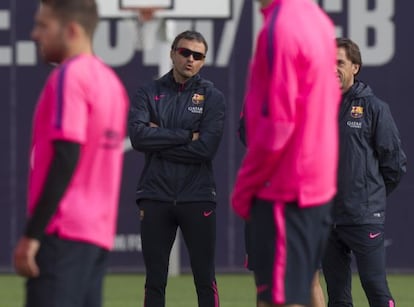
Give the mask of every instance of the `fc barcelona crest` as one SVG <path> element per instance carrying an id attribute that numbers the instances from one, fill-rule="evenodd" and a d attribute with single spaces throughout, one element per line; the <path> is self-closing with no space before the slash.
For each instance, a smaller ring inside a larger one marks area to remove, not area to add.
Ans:
<path id="1" fill-rule="evenodd" d="M 352 106 L 351 112 L 351 116 L 354 118 L 361 118 L 363 115 L 363 107 L 361 106 Z"/>
<path id="2" fill-rule="evenodd" d="M 204 95 L 203 95 L 196 93 L 195 93 L 192 98 L 192 100 L 193 104 L 198 105 L 202 103 L 205 99 Z"/>

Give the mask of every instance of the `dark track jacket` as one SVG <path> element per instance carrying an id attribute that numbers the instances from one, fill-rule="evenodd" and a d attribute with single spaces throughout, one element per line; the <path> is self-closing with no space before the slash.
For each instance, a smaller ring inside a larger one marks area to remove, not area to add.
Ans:
<path id="1" fill-rule="evenodd" d="M 208 81 L 203 79 L 197 74 L 183 85 L 176 83 L 171 71 L 159 79 L 139 89 L 132 103 L 128 121 L 129 135 L 133 148 L 145 154 L 145 165 L 141 175 L 136 193 L 138 203 L 140 199 L 147 199 L 171 202 L 181 202 L 216 201 L 216 189 L 212 165 L 212 161 L 218 148 L 223 132 L 225 113 L 225 102 L 223 94 Z M 200 132 L 200 138 L 195 141 L 191 141 L 193 132 Z M 158 124 L 158 128 L 149 127 L 149 121 Z"/>
<path id="2" fill-rule="evenodd" d="M 402 149 L 398 130 L 387 104 L 376 97 L 369 86 L 357 80 L 349 91 L 344 94 L 339 112 L 340 138 L 340 151 L 338 177 L 338 190 L 334 204 L 334 223 L 343 225 L 352 224 L 380 224 L 385 222 L 386 196 L 394 190 L 399 183 L 402 176 L 406 171 L 406 157 Z"/>

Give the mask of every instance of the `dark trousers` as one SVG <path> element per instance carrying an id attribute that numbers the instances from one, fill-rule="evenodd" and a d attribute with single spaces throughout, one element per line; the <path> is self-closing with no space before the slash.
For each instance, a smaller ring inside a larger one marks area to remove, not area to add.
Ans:
<path id="1" fill-rule="evenodd" d="M 330 210 L 331 206 L 330 201 L 323 205 L 307 207 L 299 207 L 296 202 L 285 203 L 281 202 L 272 202 L 267 200 L 255 199 L 251 211 L 251 216 L 247 230 L 248 238 L 249 267 L 254 271 L 257 294 L 257 300 L 269 304 L 292 305 L 308 305 L 311 295 L 310 290 L 313 277 L 319 266 L 323 255 L 331 221 Z"/>
<path id="2" fill-rule="evenodd" d="M 215 203 L 209 202 L 187 203 L 176 204 L 149 200 L 140 200 L 139 205 L 140 209 L 142 249 L 146 270 L 145 299 L 144 307 L 165 307 L 165 290 L 167 282 L 169 259 L 172 246 L 175 239 L 177 228 L 180 227 L 184 241 L 188 249 L 198 300 L 198 307 L 219 307 L 218 294 L 215 277 L 215 259 L 216 225 Z"/>
<path id="3" fill-rule="evenodd" d="M 60 239 L 54 236 L 46 236 L 41 240 L 41 245 L 36 260 L 40 270 L 40 276 L 36 278 L 31 278 L 27 280 L 26 287 L 26 307 L 102 307 L 102 283 L 106 267 L 107 251 L 92 244 L 85 243 Z"/>
<path id="4" fill-rule="evenodd" d="M 385 269 L 384 225 L 380 224 L 375 224 L 371 225 L 367 225 L 337 226 L 332 229 L 327 245 L 326 252 L 323 261 L 323 271 L 327 285 L 328 295 L 329 300 L 328 307 L 352 307 L 351 284 L 352 275 L 351 268 L 351 252 L 355 255 L 356 262 L 362 286 L 365 292 L 371 307 L 393 307 L 395 304 L 388 286 Z"/>

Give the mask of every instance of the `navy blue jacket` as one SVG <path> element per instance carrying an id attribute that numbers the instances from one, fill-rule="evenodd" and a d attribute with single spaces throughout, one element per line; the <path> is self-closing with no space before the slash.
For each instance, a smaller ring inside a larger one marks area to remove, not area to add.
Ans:
<path id="1" fill-rule="evenodd" d="M 140 178 L 136 194 L 137 202 L 141 199 L 147 199 L 163 201 L 180 202 L 216 201 L 216 189 L 212 165 L 212 161 L 218 148 L 223 133 L 225 114 L 225 102 L 223 94 L 208 81 L 203 79 L 198 75 L 194 76 L 183 85 L 175 82 L 171 71 L 162 77 L 139 89 L 131 106 L 128 122 L 129 135 L 133 148 L 145 154 L 145 165 Z M 200 132 L 199 140 L 192 141 L 193 132 Z M 148 127 L 150 122 L 157 124 L 159 128 Z"/>
<path id="2" fill-rule="evenodd" d="M 398 130 L 392 116 L 388 105 L 375 96 L 369 86 L 357 80 L 349 91 L 343 95 L 339 116 L 340 148 L 338 176 L 338 191 L 334 202 L 333 215 L 335 224 L 349 225 L 356 224 L 380 224 L 385 222 L 386 196 L 394 190 L 399 183 L 402 176 L 406 171 L 406 157 L 402 149 Z"/>

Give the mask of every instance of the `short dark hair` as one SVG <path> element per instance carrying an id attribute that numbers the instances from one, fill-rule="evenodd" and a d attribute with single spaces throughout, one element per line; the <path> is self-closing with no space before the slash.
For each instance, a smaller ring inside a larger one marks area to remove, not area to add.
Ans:
<path id="1" fill-rule="evenodd" d="M 97 5 L 95 0 L 40 0 L 41 4 L 49 6 L 63 22 L 74 21 L 78 23 L 84 28 L 88 35 L 92 38 L 99 19 Z"/>
<path id="2" fill-rule="evenodd" d="M 203 35 L 197 31 L 187 30 L 177 35 L 174 40 L 172 44 L 171 49 L 174 50 L 176 49 L 179 42 L 179 41 L 183 39 L 188 40 L 196 40 L 196 41 L 204 44 L 205 48 L 205 53 L 207 53 L 208 47 L 208 45 Z"/>
<path id="3" fill-rule="evenodd" d="M 350 39 L 348 38 L 337 38 L 336 40 L 336 44 L 338 48 L 342 48 L 345 50 L 347 58 L 354 64 L 358 64 L 360 68 L 358 72 L 359 72 L 362 66 L 362 62 L 361 53 L 359 48 L 357 44 Z"/>

